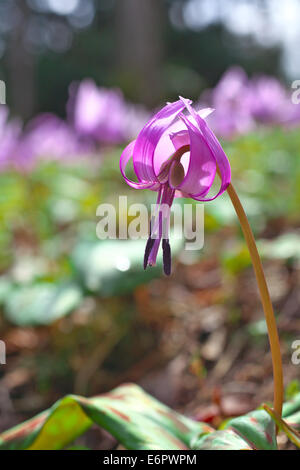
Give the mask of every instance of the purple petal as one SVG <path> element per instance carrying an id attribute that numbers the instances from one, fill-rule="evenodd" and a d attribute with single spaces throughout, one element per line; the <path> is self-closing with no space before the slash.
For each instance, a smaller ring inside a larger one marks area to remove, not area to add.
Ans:
<path id="1" fill-rule="evenodd" d="M 199 116 L 203 119 L 205 119 L 212 114 L 215 110 L 212 108 L 204 108 L 199 111 L 198 112 Z"/>
<path id="2" fill-rule="evenodd" d="M 181 147 L 187 145 L 189 145 L 189 134 L 181 119 L 182 124 L 184 127 L 184 129 L 177 132 L 173 132 L 169 134 L 168 138 L 172 141 L 173 147 L 174 145 L 175 150 L 177 150 Z"/>
<path id="3" fill-rule="evenodd" d="M 146 125 L 142 130 L 137 138 L 133 153 L 133 163 L 135 171 L 139 181 L 144 182 L 150 182 L 154 183 L 157 182 L 157 178 L 154 167 L 154 156 L 156 148 L 161 138 L 167 129 L 171 126 L 178 115 L 184 108 L 186 104 L 179 100 L 173 103 L 169 103 L 154 116 Z M 165 155 L 167 160 L 169 155 Z"/>
<path id="4" fill-rule="evenodd" d="M 201 201 L 210 201 L 214 199 L 223 193 L 227 188 L 230 183 L 231 177 L 231 172 L 230 165 L 229 161 L 218 140 L 214 134 L 207 125 L 205 121 L 201 118 L 199 114 L 194 111 L 188 100 L 181 98 L 182 102 L 185 103 L 186 107 L 195 120 L 199 129 L 203 136 L 206 143 L 210 149 L 217 163 L 221 178 L 221 183 L 219 191 L 214 196 L 206 198 L 201 195 L 195 196 L 191 196 L 195 199 Z"/>
<path id="5" fill-rule="evenodd" d="M 176 147 L 172 138 L 173 137 L 182 132 L 187 132 L 184 124 L 181 119 L 176 118 L 174 122 L 170 126 L 167 131 L 163 134 L 158 143 L 155 149 L 153 160 L 154 171 L 157 176 L 160 171 L 162 164 L 174 153 L 174 149 L 177 150 L 180 146 L 180 145 Z"/>
<path id="6" fill-rule="evenodd" d="M 215 177 L 216 171 L 216 160 L 210 148 L 199 130 L 191 122 L 188 118 L 181 114 L 181 118 L 184 122 L 188 130 L 188 135 L 187 142 L 190 146 L 190 157 L 189 164 L 186 175 L 184 179 L 177 189 L 187 193 L 191 195 L 191 197 L 196 197 L 207 193 L 211 187 Z M 181 136 L 181 143 L 183 143 L 183 133 Z"/>
<path id="7" fill-rule="evenodd" d="M 132 157 L 133 151 L 135 147 L 136 141 L 132 141 L 124 150 L 120 158 L 120 170 L 127 184 L 133 188 L 138 189 L 156 189 L 157 185 L 151 182 L 135 182 L 129 179 L 126 175 L 125 170 L 126 172 L 126 167 L 129 161 Z"/>

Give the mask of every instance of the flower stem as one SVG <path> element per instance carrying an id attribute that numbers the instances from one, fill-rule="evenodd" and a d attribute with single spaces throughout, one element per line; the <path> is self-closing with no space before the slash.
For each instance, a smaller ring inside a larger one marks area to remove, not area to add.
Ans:
<path id="1" fill-rule="evenodd" d="M 274 410 L 281 416 L 282 411 L 283 393 L 283 377 L 282 362 L 278 332 L 272 304 L 265 277 L 261 261 L 250 225 L 245 212 L 237 194 L 232 184 L 227 187 L 227 191 L 237 215 L 247 244 L 253 265 L 260 294 L 266 321 L 272 358 L 274 385 Z"/>

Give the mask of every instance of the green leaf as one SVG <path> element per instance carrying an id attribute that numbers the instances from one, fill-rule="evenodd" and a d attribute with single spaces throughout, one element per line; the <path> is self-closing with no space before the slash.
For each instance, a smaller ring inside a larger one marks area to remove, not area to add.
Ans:
<path id="1" fill-rule="evenodd" d="M 265 410 L 255 410 L 243 416 L 238 417 L 228 421 L 226 424 L 225 429 L 231 429 L 244 438 L 253 449 L 266 450 L 274 450 L 277 448 L 276 437 L 276 428 L 274 422 Z"/>
<path id="2" fill-rule="evenodd" d="M 290 420 L 294 415 L 298 415 L 300 411 L 300 393 L 296 395 L 295 395 L 291 400 L 283 405 L 283 410 L 282 414 L 283 418 L 286 418 Z M 297 422 L 297 423 L 300 429 L 300 416 Z"/>
<path id="3" fill-rule="evenodd" d="M 299 449 L 300 447 L 300 433 L 292 426 L 286 421 L 282 419 L 274 409 L 272 409 L 266 405 L 264 405 L 264 408 L 276 423 L 279 429 L 285 433 L 292 443 L 294 443 Z"/>
<path id="4" fill-rule="evenodd" d="M 223 430 L 216 431 L 206 436 L 201 437 L 194 445 L 194 448 L 201 450 L 275 450 L 277 447 L 275 429 L 275 425 L 271 417 L 263 410 L 256 410 L 248 414 L 232 419 L 227 422 Z"/>
<path id="5" fill-rule="evenodd" d="M 189 449 L 204 450 L 277 450 L 275 423 L 282 429 L 295 444 L 299 445 L 299 434 L 296 427 L 300 428 L 300 395 L 284 406 L 284 420 L 279 418 L 274 411 L 267 407 L 227 421 L 223 429 L 215 431 L 205 423 L 196 422 L 177 413 L 147 394 L 136 385 L 129 384 L 121 386 L 109 393 L 92 398 L 88 398 L 72 395 L 67 396 L 56 403 L 49 409 L 32 419 L 0 435 L 0 449 L 56 449 L 69 448 L 72 442 L 90 428 L 94 422 L 113 435 L 126 449 L 149 450 L 153 449 L 162 450 L 185 450 Z"/>
<path id="6" fill-rule="evenodd" d="M 259 245 L 260 250 L 263 256 L 273 259 L 283 259 L 283 260 L 291 258 L 300 259 L 300 238 L 298 234 L 294 233 L 286 233 L 273 240 L 260 240 Z"/>
<path id="7" fill-rule="evenodd" d="M 296 395 L 300 394 L 300 381 L 296 379 L 292 380 L 291 380 L 287 386 L 285 392 L 285 397 L 290 400 L 291 399 L 295 397 Z"/>
<path id="8" fill-rule="evenodd" d="M 82 293 L 80 288 L 76 284 L 66 283 L 59 285 L 48 283 L 38 283 L 38 284 L 27 286 L 16 286 L 10 293 L 4 302 L 4 308 L 6 317 L 12 322 L 19 325 L 39 325 L 48 324 L 66 315 L 79 305 L 82 299 Z"/>
<path id="9" fill-rule="evenodd" d="M 2 304 L 9 296 L 13 287 L 13 285 L 11 281 L 5 276 L 1 276 L 0 279 L 0 304 Z"/>
<path id="10" fill-rule="evenodd" d="M 78 396 L 70 395 L 59 401 L 47 411 L 28 421 L 0 435 L 0 449 L 61 449 L 67 446 L 75 439 L 82 434 L 95 422 L 114 436 L 128 449 L 190 449 L 191 442 L 196 435 L 200 435 L 213 431 L 208 425 L 195 422 L 175 412 L 148 395 L 135 385 L 122 385 L 110 393 L 89 399 Z"/>
<path id="11" fill-rule="evenodd" d="M 146 240 L 141 239 L 139 240 L 105 240 L 94 242 L 80 242 L 75 249 L 72 255 L 72 259 L 75 269 L 79 274 L 84 286 L 90 291 L 99 293 L 103 296 L 121 295 L 131 291 L 137 286 L 146 282 L 162 274 L 161 256 L 158 256 L 157 266 L 144 270 L 143 267 L 143 262 Z M 171 242 L 173 253 L 177 252 L 183 242 L 177 239 Z"/>
<path id="12" fill-rule="evenodd" d="M 241 437 L 234 431 L 229 429 L 225 431 L 223 430 L 213 432 L 201 438 L 193 443 L 193 449 L 200 450 L 253 450 L 253 448 Z"/>

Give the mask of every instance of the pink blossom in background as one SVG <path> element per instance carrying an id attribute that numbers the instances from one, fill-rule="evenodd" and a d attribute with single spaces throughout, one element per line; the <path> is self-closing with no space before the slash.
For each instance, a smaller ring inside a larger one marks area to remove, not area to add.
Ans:
<path id="1" fill-rule="evenodd" d="M 251 111 L 249 81 L 245 72 L 239 67 L 233 67 L 226 72 L 214 89 L 205 93 L 208 106 L 209 105 L 216 110 L 210 117 L 208 122 L 215 132 L 220 136 L 230 138 L 237 134 L 241 134 L 249 132 L 255 127 L 255 123 Z"/>
<path id="2" fill-rule="evenodd" d="M 286 111 L 284 119 L 283 118 L 282 123 L 284 126 L 291 127 L 298 127 L 300 124 L 300 104 L 295 104 L 291 102 L 288 107 Z"/>
<path id="3" fill-rule="evenodd" d="M 52 114 L 42 114 L 31 120 L 27 126 L 22 137 L 19 141 L 15 158 L 15 164 L 21 168 L 25 169 L 29 169 L 36 163 L 38 159 L 50 159 L 55 160 L 60 159 L 67 160 L 83 154 L 91 150 L 89 146 L 81 143 L 75 133 L 65 121 Z"/>
<path id="4" fill-rule="evenodd" d="M 296 126 L 300 124 L 300 106 L 294 105 L 291 100 L 291 94 L 277 78 L 263 75 L 249 78 L 243 70 L 239 67 L 233 67 L 226 72 L 214 89 L 205 91 L 200 98 L 200 107 L 209 106 L 215 109 L 215 113 L 209 117 L 209 124 L 218 135 L 224 138 L 231 138 L 237 135 L 246 133 L 255 129 L 258 125 L 262 124 L 266 126 L 278 125 L 291 126 Z"/>
<path id="5" fill-rule="evenodd" d="M 260 76 L 252 80 L 249 87 L 251 100 L 250 101 L 252 116 L 259 122 L 270 124 L 277 124 L 281 122 L 285 114 L 288 110 L 290 102 L 286 89 L 276 78 L 267 76 Z"/>
<path id="6" fill-rule="evenodd" d="M 0 170 L 10 166 L 22 170 L 30 170 L 39 159 L 58 159 L 69 160 L 89 154 L 95 155 L 98 147 L 110 145 L 121 145 L 133 139 L 138 134 L 149 119 L 150 113 L 142 106 L 126 102 L 121 91 L 117 89 L 99 88 L 92 79 L 87 78 L 78 84 L 74 83 L 70 86 L 70 96 L 67 106 L 68 119 L 64 120 L 50 113 L 39 115 L 27 124 L 23 132 L 20 120 L 8 120 L 9 110 L 4 104 L 0 108 Z M 268 126 L 279 125 L 288 128 L 300 125 L 300 105 L 293 104 L 291 98 L 292 90 L 288 90 L 277 78 L 262 75 L 251 78 L 239 67 L 231 67 L 222 77 L 214 89 L 204 91 L 194 109 L 212 108 L 216 111 L 207 117 L 207 122 L 216 134 L 225 139 L 253 131 L 260 125 Z"/>
<path id="7" fill-rule="evenodd" d="M 121 91 L 117 89 L 113 89 L 99 88 L 92 79 L 86 79 L 78 85 L 72 84 L 70 88 L 70 98 L 67 107 L 68 113 L 76 131 L 80 135 L 91 138 L 100 143 L 109 144 L 119 144 L 127 141 L 140 130 L 147 119 L 148 115 L 141 107 L 127 104 Z"/>

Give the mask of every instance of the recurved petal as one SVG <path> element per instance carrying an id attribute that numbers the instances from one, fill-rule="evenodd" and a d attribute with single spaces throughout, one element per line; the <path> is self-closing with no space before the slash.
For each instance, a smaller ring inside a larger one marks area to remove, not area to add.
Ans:
<path id="1" fill-rule="evenodd" d="M 133 164 L 138 180 L 142 182 L 145 181 L 153 183 L 157 181 L 154 165 L 154 157 L 155 151 L 160 140 L 163 135 L 173 123 L 177 117 L 182 111 L 186 105 L 186 104 L 179 100 L 173 103 L 169 103 L 156 114 L 153 117 L 145 126 L 140 133 L 136 141 L 133 152 Z M 169 154 L 165 156 L 168 158 Z"/>
<path id="2" fill-rule="evenodd" d="M 205 119 L 211 114 L 215 111 L 214 108 L 204 108 L 199 111 L 198 112 L 197 114 L 203 119 Z"/>
<path id="3" fill-rule="evenodd" d="M 202 134 L 216 161 L 217 166 L 219 170 L 221 179 L 221 184 L 219 190 L 216 194 L 212 196 L 204 197 L 205 193 L 197 196 L 191 196 L 195 199 L 201 201 L 209 201 L 214 199 L 223 193 L 227 188 L 230 183 L 231 179 L 231 170 L 229 161 L 218 140 L 203 118 L 193 109 L 190 102 L 184 98 L 180 98 L 185 105 L 187 109 L 196 122 L 198 128 Z"/>
<path id="4" fill-rule="evenodd" d="M 174 132 L 170 133 L 169 138 L 171 141 L 176 151 L 179 148 L 189 144 L 189 134 L 182 120 L 181 119 L 182 126 L 185 127 L 181 130 L 177 132 Z"/>
<path id="5" fill-rule="evenodd" d="M 154 155 L 153 162 L 155 174 L 158 175 L 160 171 L 161 167 L 168 159 L 180 145 L 176 146 L 173 140 L 174 136 L 181 132 L 187 132 L 186 128 L 184 124 L 181 120 L 177 118 L 168 128 L 163 134 L 158 143 L 155 150 Z"/>
<path id="6" fill-rule="evenodd" d="M 124 150 L 121 155 L 120 160 L 120 170 L 127 184 L 133 188 L 138 189 L 156 189 L 155 184 L 156 183 L 150 182 L 146 182 L 138 181 L 140 182 L 135 182 L 129 179 L 126 175 L 126 167 L 132 156 L 136 141 L 132 141 Z"/>
<path id="7" fill-rule="evenodd" d="M 185 124 L 187 129 L 185 137 L 186 141 L 184 141 L 184 134 L 179 135 L 181 144 L 185 142 L 190 145 L 190 157 L 186 174 L 182 182 L 177 188 L 177 189 L 189 194 L 193 198 L 207 193 L 211 187 L 216 173 L 216 161 L 202 134 L 187 117 L 181 114 L 181 118 Z"/>

